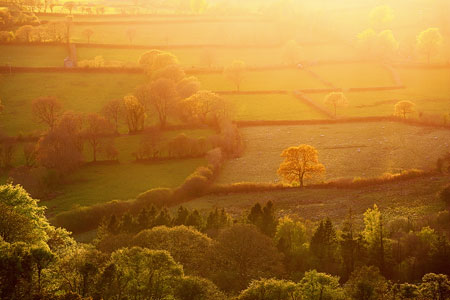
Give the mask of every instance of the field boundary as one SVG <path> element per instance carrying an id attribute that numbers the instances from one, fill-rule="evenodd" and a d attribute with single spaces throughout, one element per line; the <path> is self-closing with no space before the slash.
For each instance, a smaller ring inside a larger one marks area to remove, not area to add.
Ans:
<path id="1" fill-rule="evenodd" d="M 324 108 L 318 105 L 315 101 L 305 94 L 300 92 L 294 92 L 294 96 L 308 106 L 312 107 L 313 109 L 329 118 L 334 119 L 336 118 L 331 112 Z"/>

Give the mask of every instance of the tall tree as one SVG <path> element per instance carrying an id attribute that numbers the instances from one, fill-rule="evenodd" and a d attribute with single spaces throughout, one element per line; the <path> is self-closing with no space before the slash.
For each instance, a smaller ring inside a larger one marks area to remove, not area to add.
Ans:
<path id="1" fill-rule="evenodd" d="M 124 113 L 126 122 L 130 133 L 135 133 L 140 131 L 144 129 L 146 115 L 144 106 L 139 101 L 134 95 L 129 95 L 124 97 L 123 101 Z"/>
<path id="2" fill-rule="evenodd" d="M 150 88 L 150 105 L 154 108 L 158 115 L 160 126 L 162 128 L 166 127 L 167 119 L 169 114 L 174 108 L 176 104 L 177 95 L 174 82 L 169 79 L 161 78 L 152 82 Z"/>
<path id="3" fill-rule="evenodd" d="M 92 149 L 93 161 L 96 162 L 97 160 L 97 154 L 98 152 L 104 144 L 106 136 L 107 136 L 113 133 L 113 128 L 111 124 L 102 116 L 95 113 L 87 115 L 86 120 L 86 127 L 82 133 L 83 138 L 88 142 Z"/>

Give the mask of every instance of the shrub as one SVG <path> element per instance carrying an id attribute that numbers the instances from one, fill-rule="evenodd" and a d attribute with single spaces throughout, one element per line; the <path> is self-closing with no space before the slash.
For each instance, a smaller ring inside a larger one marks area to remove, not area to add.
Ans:
<path id="1" fill-rule="evenodd" d="M 136 206 L 144 207 L 153 204 L 159 207 L 167 205 L 169 203 L 173 196 L 173 192 L 171 189 L 165 188 L 155 188 L 157 189 L 152 189 L 142 193 L 137 196 L 136 201 Z"/>
<path id="2" fill-rule="evenodd" d="M 450 206 L 450 185 L 449 183 L 440 193 L 440 199 L 448 206 Z"/>

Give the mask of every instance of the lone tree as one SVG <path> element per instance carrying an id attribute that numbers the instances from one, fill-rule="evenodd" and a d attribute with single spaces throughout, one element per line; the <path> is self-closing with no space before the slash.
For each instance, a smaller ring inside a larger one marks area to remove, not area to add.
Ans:
<path id="1" fill-rule="evenodd" d="M 60 114 L 62 106 L 56 97 L 48 96 L 46 97 L 40 97 L 33 100 L 32 105 L 32 111 L 35 118 L 41 123 L 47 124 L 52 130 Z"/>
<path id="2" fill-rule="evenodd" d="M 398 116 L 403 117 L 401 118 L 406 119 L 408 114 L 411 114 L 415 112 L 415 104 L 412 102 L 404 100 L 405 101 L 399 101 L 399 102 L 395 104 L 395 115 Z"/>
<path id="3" fill-rule="evenodd" d="M 343 107 L 348 105 L 348 100 L 342 92 L 331 92 L 326 96 L 324 101 L 326 105 L 330 106 L 333 108 L 335 117 L 337 116 L 337 107 Z"/>
<path id="4" fill-rule="evenodd" d="M 437 54 L 441 48 L 443 39 L 441 34 L 438 28 L 429 28 L 421 32 L 417 37 L 417 48 L 419 52 L 426 56 L 427 60 L 427 63 L 430 63 L 431 57 Z"/>
<path id="5" fill-rule="evenodd" d="M 311 178 L 316 175 L 319 175 L 325 173 L 325 168 L 323 164 L 319 163 L 317 150 L 312 146 L 303 144 L 297 147 L 290 147 L 284 150 L 280 156 L 285 159 L 281 164 L 277 172 L 279 176 L 289 183 L 298 183 L 302 188 L 304 185 L 304 179 Z"/>
<path id="6" fill-rule="evenodd" d="M 238 91 L 240 91 L 240 86 L 245 76 L 246 66 L 244 62 L 242 61 L 234 61 L 231 65 L 225 68 L 224 73 L 225 77 L 226 77 L 236 85 L 237 92 Z"/>
<path id="7" fill-rule="evenodd" d="M 86 29 L 81 33 L 86 37 L 88 45 L 90 43 L 90 39 L 94 33 L 94 31 L 92 29 L 88 28 Z"/>

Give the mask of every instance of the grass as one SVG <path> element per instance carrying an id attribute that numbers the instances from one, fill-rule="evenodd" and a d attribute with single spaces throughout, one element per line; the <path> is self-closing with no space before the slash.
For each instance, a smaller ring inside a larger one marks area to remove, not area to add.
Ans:
<path id="1" fill-rule="evenodd" d="M 263 204 L 270 200 L 274 202 L 277 212 L 280 216 L 289 215 L 295 215 L 305 219 L 316 221 L 329 216 L 336 223 L 342 223 L 350 208 L 361 226 L 363 212 L 375 204 L 380 207 L 386 220 L 392 220 L 397 217 L 410 217 L 412 221 L 443 209 L 443 203 L 436 197 L 436 192 L 442 189 L 448 182 L 448 177 L 430 177 L 426 178 L 419 178 L 406 181 L 370 187 L 355 189 L 297 189 L 266 192 L 262 192 L 221 195 L 207 195 L 182 205 L 191 209 L 195 208 L 205 213 L 215 207 L 224 208 L 234 216 L 238 216 L 247 211 L 257 202 Z"/>
<path id="2" fill-rule="evenodd" d="M 7 65 L 23 67 L 60 67 L 64 66 L 64 58 L 68 56 L 68 52 L 65 46 L 61 45 L 62 46 L 39 46 L 31 45 L 27 46 L 17 45 L 0 45 L 0 66 Z"/>
<path id="3" fill-rule="evenodd" d="M 275 95 L 234 95 L 224 96 L 226 100 L 231 106 L 234 112 L 234 119 L 239 121 L 260 120 L 280 120 L 323 119 L 327 117 L 312 108 L 291 95 Z"/>
<path id="4" fill-rule="evenodd" d="M 450 69 L 414 69 L 407 68 L 403 69 L 399 69 L 398 72 L 406 88 L 397 90 L 385 91 L 355 92 L 351 92 L 345 93 L 350 103 L 347 107 L 338 108 L 338 116 L 349 117 L 382 116 L 394 114 L 394 105 L 399 101 L 404 100 L 408 100 L 416 103 L 416 112 L 423 112 L 431 114 L 436 114 L 440 116 L 450 113 Z M 309 96 L 318 103 L 323 104 L 325 94 L 310 94 Z"/>
<path id="5" fill-rule="evenodd" d="M 324 88 L 326 87 L 318 80 L 302 70 L 294 69 L 283 69 L 279 70 L 249 71 L 245 73 L 240 89 L 244 91 L 252 91 L 257 90 L 261 91 L 268 90 L 284 90 L 293 91 L 298 89 L 315 88 Z M 224 76 L 224 74 L 206 74 L 197 76 L 202 83 L 203 88 L 215 91 L 231 91 L 236 90 L 235 84 Z"/>
<path id="6" fill-rule="evenodd" d="M 218 183 L 249 182 L 278 182 L 277 170 L 282 160 L 279 156 L 284 148 L 301 144 L 309 144 L 317 148 L 320 162 L 325 165 L 327 172 L 323 179 L 333 179 L 353 177 L 371 177 L 378 176 L 386 172 L 396 172 L 406 169 L 416 168 L 425 169 L 433 168 L 438 157 L 449 151 L 450 131 L 410 126 L 392 122 L 358 123 L 327 125 L 279 126 L 243 128 L 241 132 L 245 141 L 246 149 L 242 157 L 233 160 L 227 161 L 218 179 Z"/>
<path id="7" fill-rule="evenodd" d="M 39 130 L 44 127 L 34 121 L 31 108 L 32 99 L 42 96 L 55 96 L 62 102 L 64 110 L 71 110 L 77 112 L 98 112 L 105 103 L 111 99 L 120 98 L 131 92 L 140 84 L 144 82 L 145 76 L 137 74 L 81 74 L 59 73 L 22 73 L 18 74 L 6 75 L 2 79 L 1 85 L 2 95 L 1 95 L 4 108 L 0 122 L 0 129 L 10 135 L 16 135 L 20 133 L 29 133 L 35 130 Z"/>
<path id="8" fill-rule="evenodd" d="M 341 88 L 360 87 L 389 86 L 395 85 L 388 70 L 377 64 L 367 63 L 352 63 L 350 64 L 342 64 L 320 65 L 310 67 L 311 70 L 315 72 L 320 76 L 329 81 L 334 85 Z"/>
<path id="9" fill-rule="evenodd" d="M 94 43 L 107 44 L 131 44 L 125 32 L 130 28 L 136 29 L 136 35 L 132 44 L 145 45 L 176 45 L 235 44 L 252 44 L 273 43 L 279 41 L 276 27 L 274 24 L 266 22 L 247 22 L 237 21 L 232 23 L 209 22 L 181 23 L 132 24 L 134 25 L 113 24 L 103 25 L 75 25 L 73 30 L 72 41 L 77 42 L 86 42 L 86 38 L 82 34 L 85 29 L 89 28 L 94 31 L 91 40 Z"/>
<path id="10" fill-rule="evenodd" d="M 134 198 L 140 193 L 152 188 L 161 187 L 175 187 L 182 183 L 186 177 L 194 171 L 198 166 L 206 164 L 203 159 L 190 159 L 186 160 L 181 160 L 167 161 L 149 164 L 140 164 L 129 161 L 111 165 L 88 165 L 71 175 L 69 179 L 72 183 L 63 186 L 60 191 L 60 195 L 48 201 L 40 202 L 49 208 L 47 212 L 50 216 L 63 211 L 69 210 L 79 206 L 87 206 L 116 199 L 129 199 Z"/>

